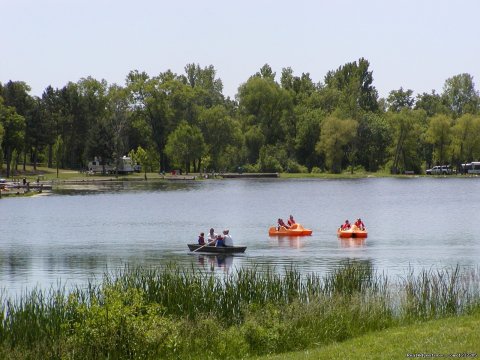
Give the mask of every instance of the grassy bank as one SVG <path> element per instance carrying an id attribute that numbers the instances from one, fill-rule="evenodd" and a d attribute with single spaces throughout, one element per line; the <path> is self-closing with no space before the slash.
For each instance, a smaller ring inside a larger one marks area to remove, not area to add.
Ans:
<path id="1" fill-rule="evenodd" d="M 243 269 L 224 277 L 194 269 L 187 271 L 172 266 L 161 269 L 127 268 L 120 272 L 106 275 L 101 282 L 70 290 L 58 289 L 47 292 L 33 291 L 15 300 L 3 299 L 1 308 L 2 318 L 0 329 L 0 358 L 11 359 L 212 359 L 241 358 L 323 347 L 383 330 L 431 320 L 476 313 L 480 307 L 479 275 L 477 271 L 461 272 L 457 269 L 411 275 L 397 283 L 390 283 L 386 277 L 377 275 L 371 265 L 361 262 L 347 264 L 322 277 L 313 274 L 303 277 L 294 269 L 285 269 L 282 275 L 271 269 Z"/>
<path id="2" fill-rule="evenodd" d="M 305 351 L 293 352 L 276 355 L 271 355 L 254 358 L 258 360 L 280 360 L 284 359 L 295 360 L 314 360 L 327 359 L 331 360 L 358 359 L 405 359 L 412 355 L 425 358 L 434 358 L 431 354 L 440 355 L 435 358 L 478 358 L 480 354 L 480 343 L 479 339 L 480 329 L 480 312 L 472 315 L 453 317 L 409 325 L 395 327 L 378 332 L 374 332 L 339 343 L 335 343 L 325 346 Z"/>

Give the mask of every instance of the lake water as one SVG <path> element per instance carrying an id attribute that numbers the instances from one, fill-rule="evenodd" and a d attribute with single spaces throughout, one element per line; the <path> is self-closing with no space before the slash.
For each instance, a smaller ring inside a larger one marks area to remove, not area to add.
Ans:
<path id="1" fill-rule="evenodd" d="M 432 269 L 454 266 L 477 267 L 480 259 L 480 179 L 458 177 L 369 178 L 350 180 L 300 179 L 214 180 L 140 184 L 127 182 L 105 186 L 57 191 L 52 195 L 29 198 L 5 198 L 0 201 L 1 228 L 0 249 L 0 287 L 7 296 L 17 295 L 27 289 L 75 285 L 128 264 L 139 264 L 147 266 L 162 266 L 173 262 L 186 267 L 212 268 L 220 273 L 244 267 L 272 265 L 280 271 L 293 265 L 303 273 L 323 273 L 350 259 L 370 261 L 378 271 L 402 276 L 410 270 Z M 186 243 L 196 242 L 201 230 L 207 234 L 210 226 L 219 231 L 228 227 L 235 243 L 248 246 L 245 254 L 224 258 L 189 252 Z M 286 218 L 292 213 L 298 222 L 314 231 L 311 237 L 268 237 L 268 228 L 276 223 L 278 217 Z M 368 239 L 337 239 L 336 230 L 345 219 L 353 220 L 360 216 L 369 230 Z"/>

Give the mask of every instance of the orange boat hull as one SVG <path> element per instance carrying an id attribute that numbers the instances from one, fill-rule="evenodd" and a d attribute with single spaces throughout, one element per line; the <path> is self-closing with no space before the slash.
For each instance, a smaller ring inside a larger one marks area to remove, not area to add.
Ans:
<path id="1" fill-rule="evenodd" d="M 343 238 L 365 238 L 369 235 L 366 229 L 365 230 L 361 230 L 358 228 L 354 227 L 348 230 L 344 230 L 338 229 L 337 232 L 338 237 Z"/>
<path id="2" fill-rule="evenodd" d="M 293 226 L 289 229 L 288 229 L 282 226 L 279 230 L 277 227 L 273 227 L 273 226 L 269 228 L 269 235 L 272 236 L 308 236 L 312 234 L 312 230 L 304 228 L 303 226 L 297 223 L 298 224 L 291 225 Z"/>

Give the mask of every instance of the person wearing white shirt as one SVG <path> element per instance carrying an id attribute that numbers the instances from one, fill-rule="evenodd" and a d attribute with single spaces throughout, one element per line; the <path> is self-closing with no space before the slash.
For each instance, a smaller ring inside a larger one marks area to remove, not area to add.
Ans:
<path id="1" fill-rule="evenodd" d="M 233 247 L 234 246 L 232 237 L 229 235 L 229 231 L 230 230 L 226 229 L 223 231 L 223 235 L 224 245 L 227 246 Z"/>

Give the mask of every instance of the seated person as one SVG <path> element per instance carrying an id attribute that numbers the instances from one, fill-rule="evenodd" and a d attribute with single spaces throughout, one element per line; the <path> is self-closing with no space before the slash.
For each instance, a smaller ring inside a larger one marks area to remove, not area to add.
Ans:
<path id="1" fill-rule="evenodd" d="M 198 238 L 198 244 L 201 245 L 205 245 L 205 241 L 204 234 L 203 232 L 201 233 L 200 234 Z"/>
<path id="2" fill-rule="evenodd" d="M 365 226 L 361 219 L 359 217 L 354 224 L 355 226 L 361 230 L 365 230 Z"/>
<path id="3" fill-rule="evenodd" d="M 344 224 L 342 224 L 340 228 L 342 229 L 340 230 L 349 230 L 351 228 L 351 224 L 350 224 L 348 219 L 346 219 Z"/>
<path id="4" fill-rule="evenodd" d="M 229 230 L 227 229 L 226 228 L 223 232 L 223 238 L 224 246 L 228 246 L 233 247 L 233 240 L 231 236 L 229 234 Z"/>
<path id="5" fill-rule="evenodd" d="M 211 243 L 213 244 L 211 245 L 214 245 L 217 238 L 217 234 L 215 233 L 213 228 L 211 228 L 209 232 L 208 242 Z"/>
<path id="6" fill-rule="evenodd" d="M 288 221 L 288 225 L 291 226 L 296 223 L 295 222 L 295 221 L 292 215 L 290 215 Z"/>
<path id="7" fill-rule="evenodd" d="M 220 235 L 217 235 L 216 244 L 215 246 L 217 247 L 221 247 L 225 246 L 224 240 L 222 236 L 222 235 L 218 234 Z"/>
<path id="8" fill-rule="evenodd" d="M 289 226 L 288 225 L 284 223 L 283 219 L 279 218 L 277 222 L 278 222 L 278 228 L 277 228 L 279 231 L 282 226 L 287 229 L 288 229 L 291 227 Z"/>

